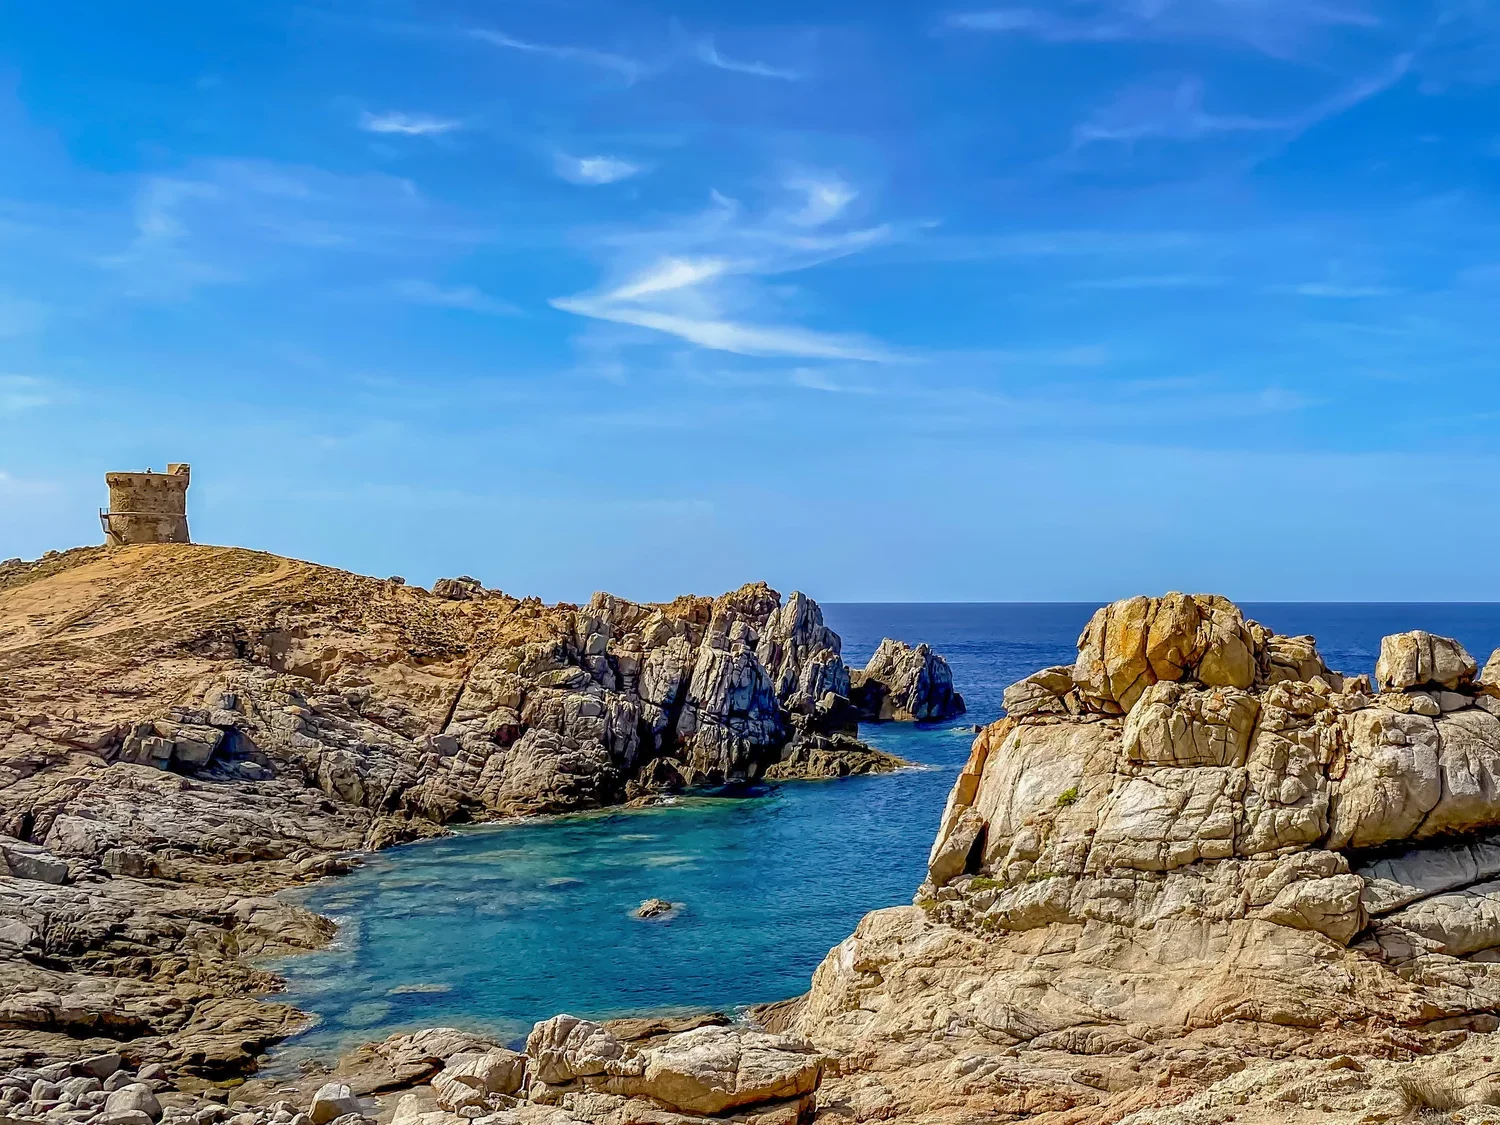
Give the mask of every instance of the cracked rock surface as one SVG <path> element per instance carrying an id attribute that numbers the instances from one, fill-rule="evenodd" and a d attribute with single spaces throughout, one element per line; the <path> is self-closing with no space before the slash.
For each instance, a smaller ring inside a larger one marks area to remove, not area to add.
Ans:
<path id="1" fill-rule="evenodd" d="M 1099 610 L 1083 629 L 1074 665 L 1041 670 L 1006 691 L 1007 717 L 981 731 L 953 787 L 915 904 L 870 913 L 816 970 L 811 992 L 775 1016 L 842 1060 L 820 1096 L 821 1115 L 958 1121 L 983 1116 L 1065 1122 L 1378 1121 L 1442 1110 L 1463 1121 L 1500 1120 L 1500 1039 L 1500 747 L 1500 653 L 1481 667 L 1456 641 L 1417 632 L 1385 638 L 1375 685 L 1326 668 L 1311 637 L 1277 637 L 1219 596 L 1132 597 Z"/>

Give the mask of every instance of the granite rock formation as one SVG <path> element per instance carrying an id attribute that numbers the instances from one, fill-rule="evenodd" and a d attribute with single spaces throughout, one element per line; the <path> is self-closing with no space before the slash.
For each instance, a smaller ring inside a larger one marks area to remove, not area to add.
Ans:
<path id="1" fill-rule="evenodd" d="M 1220 597 L 1173 595 L 1125 600 L 1098 611 L 1082 633 L 1074 665 L 1039 671 L 1005 692 L 1006 718 L 982 730 L 950 794 L 916 905 L 873 912 L 816 970 L 812 990 L 784 1019 L 844 1062 L 824 1102 L 835 1116 L 951 1119 L 999 1115 L 1072 1122 L 1377 1121 L 1436 1108 L 1482 1115 L 1500 1099 L 1491 1036 L 1500 1020 L 1500 693 L 1457 642 L 1416 632 L 1385 639 L 1375 686 L 1327 669 L 1310 637 L 1276 636 Z"/>
<path id="2" fill-rule="evenodd" d="M 914 648 L 904 642 L 885 637 L 864 669 L 851 672 L 849 693 L 862 721 L 941 722 L 965 712 L 964 699 L 954 688 L 951 670 L 945 660 L 924 643 Z"/>
<path id="3" fill-rule="evenodd" d="M 0 1078 L 0 1114 L 6 1121 L 76 1125 L 370 1125 L 376 1120 L 401 1125 L 589 1125 L 691 1125 L 730 1121 L 745 1125 L 791 1125 L 811 1119 L 825 1058 L 804 1040 L 731 1025 L 720 1015 L 665 1021 L 629 1020 L 601 1024 L 561 1015 L 535 1025 L 521 1053 L 480 1036 L 450 1028 L 431 1028 L 364 1045 L 327 1070 L 313 1063 L 291 1083 L 256 1080 L 229 1089 L 190 1082 L 173 1083 L 158 1066 L 131 1067 L 115 1052 L 18 1068 Z"/>
<path id="4" fill-rule="evenodd" d="M 355 852 L 439 832 L 443 822 L 596 807 L 692 786 L 891 769 L 902 763 L 857 742 L 840 643 L 811 599 L 753 584 L 718 598 L 688 597 L 649 606 L 598 593 L 586 606 L 550 605 L 489 590 L 467 576 L 438 583 L 438 593 L 255 552 L 184 544 L 83 549 L 0 565 L 0 1064 L 28 1065 L 50 1053 L 117 1050 L 133 1065 L 161 1061 L 175 1072 L 233 1075 L 299 1022 L 297 1012 L 250 998 L 276 985 L 239 958 L 316 947 L 332 932 L 323 920 L 265 896 L 290 885 L 345 870 Z"/>

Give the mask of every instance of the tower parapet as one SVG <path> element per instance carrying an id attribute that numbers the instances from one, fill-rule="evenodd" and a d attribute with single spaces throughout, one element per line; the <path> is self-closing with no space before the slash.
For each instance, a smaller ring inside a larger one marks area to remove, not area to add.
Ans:
<path id="1" fill-rule="evenodd" d="M 152 543 L 190 543 L 186 511 L 186 494 L 190 481 L 190 465 L 171 463 L 165 473 L 114 472 L 106 474 L 109 496 L 109 509 L 99 512 L 108 547 Z"/>

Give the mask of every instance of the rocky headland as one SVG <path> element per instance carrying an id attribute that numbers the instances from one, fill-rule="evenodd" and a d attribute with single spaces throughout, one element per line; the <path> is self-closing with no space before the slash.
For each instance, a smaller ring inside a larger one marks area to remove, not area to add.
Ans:
<path id="1" fill-rule="evenodd" d="M 1418 632 L 1385 638 L 1374 682 L 1328 670 L 1310 637 L 1275 636 L 1222 598 L 1178 595 L 1121 601 L 1096 613 L 1081 635 L 1075 664 L 1039 671 L 1006 691 L 1007 717 L 982 730 L 950 796 L 915 905 L 873 912 L 817 969 L 811 991 L 776 1018 L 842 1061 L 819 1095 L 823 1116 L 930 1120 L 1025 1119 L 1054 1122 L 1372 1122 L 1442 1111 L 1459 1121 L 1500 1121 L 1500 880 L 1500 653 L 1482 667 L 1455 641 Z"/>
<path id="2" fill-rule="evenodd" d="M 176 543 L 83 549 L 0 565 L 0 1069 L 118 1052 L 125 1068 L 149 1064 L 210 1079 L 233 1077 L 303 1021 L 291 1008 L 254 999 L 279 983 L 252 962 L 325 944 L 334 929 L 326 920 L 271 896 L 288 886 L 346 870 L 360 852 L 440 832 L 446 822 L 562 812 L 651 799 L 686 789 L 889 770 L 905 763 L 860 743 L 840 641 L 811 599 L 753 583 L 726 595 L 645 606 L 599 593 L 584 607 L 508 597 L 467 577 L 439 581 L 432 591 L 251 551 Z"/>
<path id="3" fill-rule="evenodd" d="M 394 1036 L 294 1081 L 220 1085 L 298 1022 L 297 1012 L 249 998 L 275 983 L 245 959 L 326 942 L 328 923 L 269 896 L 274 889 L 341 870 L 351 852 L 429 832 L 451 818 L 567 808 L 785 772 L 838 773 L 858 692 L 812 602 L 755 588 L 648 608 L 597 596 L 588 607 L 541 607 L 462 583 L 446 597 L 263 556 L 201 548 L 196 559 L 100 552 L 0 573 L 0 731 L 5 739 L 0 891 L 0 1116 L 73 1125 L 321 1125 L 377 1119 L 402 1125 L 689 1125 L 694 1122 L 1038 1121 L 1058 1125 L 1374 1122 L 1437 1115 L 1462 1123 L 1500 1122 L 1500 653 L 1481 667 L 1457 642 L 1419 632 L 1385 638 L 1374 682 L 1327 669 L 1312 638 L 1274 635 L 1219 597 L 1136 598 L 1101 609 L 1085 627 L 1073 665 L 1038 671 L 1005 692 L 1006 717 L 981 731 L 950 795 L 915 904 L 872 912 L 820 965 L 805 996 L 757 1011 L 752 1022 L 546 1019 L 518 1051 L 452 1028 Z M 743 687 L 726 710 L 706 685 Z M 894 676 L 883 698 L 907 699 Z"/>

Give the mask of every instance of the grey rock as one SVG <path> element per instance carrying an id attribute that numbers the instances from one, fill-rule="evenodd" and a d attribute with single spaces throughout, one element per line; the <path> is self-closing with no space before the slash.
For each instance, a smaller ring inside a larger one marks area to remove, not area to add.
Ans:
<path id="1" fill-rule="evenodd" d="M 0 874 L 7 874 L 15 878 L 59 885 L 67 882 L 69 878 L 67 863 L 43 847 L 6 836 L 0 836 Z"/>
<path id="2" fill-rule="evenodd" d="M 122 1057 L 118 1053 L 110 1052 L 83 1059 L 78 1065 L 82 1073 L 103 1080 L 108 1078 L 120 1070 L 123 1063 Z"/>
<path id="3" fill-rule="evenodd" d="M 122 1087 L 110 1093 L 105 1103 L 104 1112 L 106 1116 L 138 1111 L 144 1114 L 153 1122 L 162 1116 L 162 1108 L 152 1089 L 143 1082 L 136 1082 Z"/>
<path id="4" fill-rule="evenodd" d="M 151 1125 L 155 1119 L 149 1114 L 141 1110 L 135 1109 L 124 1109 L 117 1111 L 111 1111 L 106 1104 L 103 1114 L 97 1118 L 99 1125 Z"/>
<path id="5" fill-rule="evenodd" d="M 461 601 L 475 600 L 484 596 L 484 588 L 478 580 L 468 576 L 461 576 L 454 578 L 440 578 L 433 583 L 432 594 L 436 597 L 450 600 Z"/>
<path id="6" fill-rule="evenodd" d="M 102 1085 L 99 1079 L 91 1076 L 83 1076 L 64 1080 L 59 1085 L 60 1097 L 66 1101 L 76 1102 L 83 1095 L 102 1091 Z"/>

